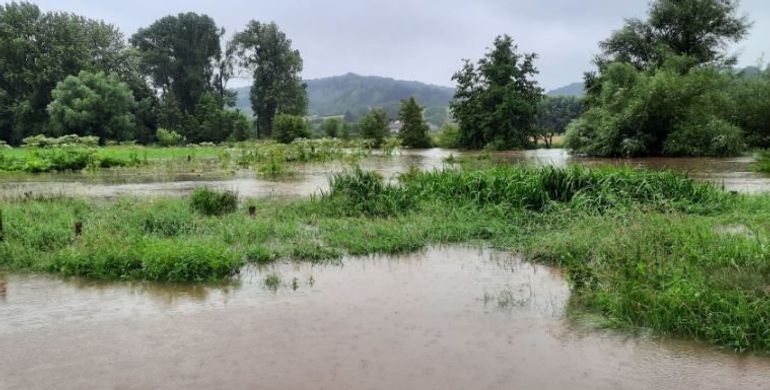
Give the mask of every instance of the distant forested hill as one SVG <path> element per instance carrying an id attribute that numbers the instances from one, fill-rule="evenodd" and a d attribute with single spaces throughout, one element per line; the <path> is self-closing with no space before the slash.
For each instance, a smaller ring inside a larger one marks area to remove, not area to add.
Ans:
<path id="1" fill-rule="evenodd" d="M 414 81 L 407 81 L 375 76 L 363 76 L 352 73 L 344 75 L 310 80 L 306 80 L 309 100 L 309 114 L 320 116 L 342 116 L 349 112 L 356 121 L 373 107 L 380 107 L 386 109 L 392 118 L 397 115 L 401 99 L 402 100 L 414 95 L 420 104 L 426 107 L 426 120 L 439 127 L 449 120 L 448 107 L 454 93 L 454 88 L 431 85 Z M 551 96 L 566 95 L 579 97 L 584 95 L 583 83 L 578 82 L 547 92 Z M 237 107 L 250 114 L 249 87 L 237 88 L 238 96 Z"/>
<path id="2" fill-rule="evenodd" d="M 353 119 L 358 119 L 366 113 L 371 107 L 381 107 L 388 111 L 389 115 L 394 118 L 397 114 L 401 100 L 414 96 L 420 104 L 426 107 L 426 118 L 430 123 L 439 126 L 448 120 L 448 105 L 454 94 L 454 88 L 438 86 L 412 81 L 406 81 L 374 76 L 365 76 L 349 73 L 345 75 L 311 80 L 307 80 L 309 103 L 309 111 L 311 115 L 326 116 L 341 116 L 349 112 Z M 249 112 L 249 87 L 238 88 L 238 107 Z"/>
<path id="3" fill-rule="evenodd" d="M 581 97 L 585 95 L 584 86 L 583 82 L 576 82 L 553 90 L 548 92 L 547 95 L 552 96 L 572 96 Z"/>

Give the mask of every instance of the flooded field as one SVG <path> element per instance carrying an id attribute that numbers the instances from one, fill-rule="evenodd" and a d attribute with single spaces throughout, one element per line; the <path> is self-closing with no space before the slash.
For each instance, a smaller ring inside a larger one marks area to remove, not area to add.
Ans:
<path id="1" fill-rule="evenodd" d="M 119 196 L 185 195 L 201 185 L 222 190 L 233 190 L 245 197 L 303 197 L 326 189 L 329 175 L 347 168 L 342 163 L 295 165 L 291 175 L 274 179 L 261 176 L 252 170 L 224 170 L 215 160 L 191 165 L 180 164 L 146 170 L 134 169 L 122 169 L 87 172 L 47 174 L 0 174 L 0 194 L 6 196 L 22 195 L 26 193 L 79 195 L 98 198 L 111 198 Z M 558 165 L 579 164 L 588 166 L 611 165 L 627 165 L 679 171 L 701 180 L 712 182 L 727 189 L 742 192 L 758 192 L 770 190 L 770 177 L 752 170 L 752 157 L 724 158 L 656 158 L 634 159 L 596 159 L 571 157 L 562 149 L 494 153 L 490 156 L 499 163 L 525 163 Z M 420 151 L 404 151 L 391 157 L 372 156 L 363 160 L 360 164 L 363 168 L 377 171 L 389 177 L 406 172 L 411 168 L 434 169 L 445 166 L 444 160 L 450 155 L 461 156 L 462 152 L 437 149 Z"/>
<path id="2" fill-rule="evenodd" d="M 397 258 L 347 258 L 337 265 L 279 264 L 263 269 L 244 269 L 239 285 L 214 287 L 93 282 L 11 274 L 0 276 L 0 388 L 112 388 L 129 389 L 152 388 L 368 389 L 628 389 L 673 388 L 684 389 L 766 389 L 770 380 L 770 359 L 724 353 L 689 342 L 664 341 L 592 330 L 567 322 L 564 311 L 570 291 L 558 270 L 524 263 L 513 256 L 487 250 L 457 247 L 436 249 Z M 266 275 L 280 276 L 279 288 L 272 290 L 264 284 Z"/>

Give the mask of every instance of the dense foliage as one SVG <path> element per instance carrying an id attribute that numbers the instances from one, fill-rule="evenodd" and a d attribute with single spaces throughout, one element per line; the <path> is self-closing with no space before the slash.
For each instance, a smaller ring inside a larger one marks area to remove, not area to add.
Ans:
<path id="1" fill-rule="evenodd" d="M 12 2 L 0 6 L 0 139 L 17 146 L 24 137 L 43 133 L 48 123 L 47 107 L 52 100 L 51 91 L 69 75 L 78 75 L 82 70 L 115 72 L 127 78 L 129 69 L 123 36 L 113 25 L 64 12 L 43 12 L 35 5 L 25 2 Z"/>
<path id="2" fill-rule="evenodd" d="M 533 78 L 537 71 L 534 65 L 535 54 L 519 54 L 511 37 L 505 35 L 496 38 L 492 48 L 476 65 L 466 60 L 464 67 L 452 77 L 457 83 L 455 97 L 451 104 L 452 113 L 460 128 L 460 144 L 466 148 L 491 148 L 496 149 L 532 147 L 536 134 L 537 107 L 544 93 Z"/>
<path id="3" fill-rule="evenodd" d="M 132 111 L 135 102 L 133 94 L 127 84 L 120 81 L 116 75 L 112 74 L 108 75 L 102 72 L 94 73 L 82 70 L 77 76 L 69 76 L 59 83 L 52 93 L 53 100 L 48 107 L 51 129 L 53 133 L 61 135 L 66 134 L 75 134 L 81 136 L 97 136 L 101 141 L 133 139 L 134 119 Z"/>
<path id="4" fill-rule="evenodd" d="M 741 153 L 748 141 L 756 145 L 760 144 L 764 127 L 755 120 L 762 117 L 763 104 L 756 100 L 744 106 L 743 98 L 754 99 L 763 95 L 760 79 L 750 80 L 726 71 L 724 66 L 733 60 L 723 52 L 727 45 L 744 37 L 750 25 L 745 18 L 737 15 L 737 0 L 657 0 L 651 3 L 648 19 L 644 21 L 633 19 L 627 21 L 625 27 L 600 44 L 603 53 L 596 59 L 599 74 L 587 74 L 586 81 L 588 111 L 570 125 L 567 137 L 567 147 L 579 153 L 600 156 L 638 156 L 659 155 L 682 156 L 726 156 Z"/>

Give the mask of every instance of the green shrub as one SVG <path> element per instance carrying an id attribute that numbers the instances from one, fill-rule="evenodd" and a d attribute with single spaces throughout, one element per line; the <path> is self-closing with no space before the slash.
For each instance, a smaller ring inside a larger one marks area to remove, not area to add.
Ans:
<path id="1" fill-rule="evenodd" d="M 459 126 L 452 124 L 445 124 L 441 129 L 438 135 L 436 142 L 438 146 L 442 148 L 453 149 L 460 147 L 460 137 Z"/>
<path id="2" fill-rule="evenodd" d="M 720 119 L 713 118 L 705 123 L 688 123 L 682 126 L 669 135 L 664 146 L 664 154 L 672 156 L 733 156 L 739 154 L 745 147 L 743 139 L 743 132 L 738 127 Z"/>
<path id="3" fill-rule="evenodd" d="M 211 190 L 207 188 L 196 188 L 191 197 L 191 205 L 192 209 L 203 215 L 210 216 L 218 216 L 235 212 L 237 208 L 238 198 L 236 194 L 230 191 L 219 192 Z"/>
<path id="4" fill-rule="evenodd" d="M 275 115 L 273 122 L 273 135 L 276 140 L 281 143 L 287 144 L 299 138 L 309 138 L 309 133 L 307 123 L 303 117 L 299 116 L 284 114 Z"/>
<path id="5" fill-rule="evenodd" d="M 172 130 L 171 131 L 161 128 L 159 128 L 156 133 L 156 137 L 160 145 L 166 147 L 179 145 L 184 141 L 184 137 L 176 132 Z"/>

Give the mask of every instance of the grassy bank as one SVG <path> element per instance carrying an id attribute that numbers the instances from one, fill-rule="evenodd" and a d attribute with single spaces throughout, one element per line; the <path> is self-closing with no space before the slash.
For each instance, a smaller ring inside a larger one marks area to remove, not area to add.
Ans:
<path id="1" fill-rule="evenodd" d="M 237 200 L 230 196 L 199 191 L 192 199 L 122 199 L 100 203 L 79 199 L 21 199 L 0 202 L 4 224 L 4 242 L 0 246 L 0 266 L 6 269 L 110 279 L 202 282 L 232 278 L 244 264 L 268 262 L 281 258 L 316 261 L 348 255 L 408 252 L 439 243 L 487 242 L 499 248 L 519 251 L 534 260 L 564 267 L 574 290 L 571 305 L 577 312 L 597 314 L 610 326 L 650 328 L 662 333 L 688 336 L 740 350 L 770 351 L 770 262 L 767 241 L 770 225 L 770 196 L 735 196 L 670 173 L 620 169 L 544 168 L 510 167 L 460 171 L 410 172 L 397 183 L 387 183 L 374 173 L 359 171 L 333 177 L 330 192 L 316 198 L 294 202 Z M 74 223 L 82 222 L 82 236 L 75 235 Z"/>

